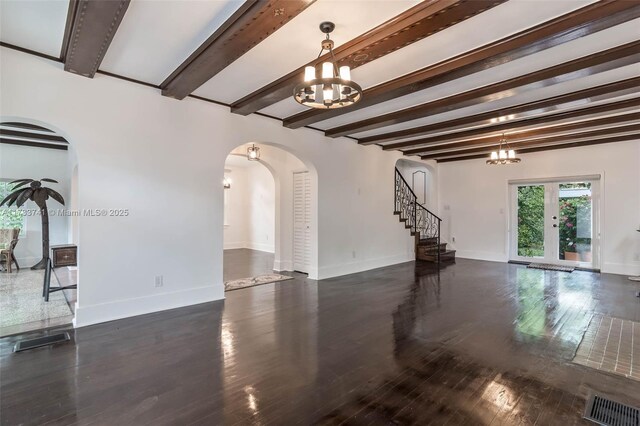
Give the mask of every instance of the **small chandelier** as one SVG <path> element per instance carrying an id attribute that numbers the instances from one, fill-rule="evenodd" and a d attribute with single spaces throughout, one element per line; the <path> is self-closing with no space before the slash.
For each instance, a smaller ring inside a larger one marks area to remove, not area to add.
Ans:
<path id="1" fill-rule="evenodd" d="M 321 78 L 317 78 L 315 66 L 306 66 L 304 73 L 304 82 L 294 87 L 294 98 L 298 103 L 312 108 L 325 109 L 346 107 L 356 103 L 362 98 L 362 88 L 351 79 L 349 66 L 341 66 L 338 70 L 333 50 L 334 42 L 329 38 L 329 34 L 334 30 L 335 24 L 331 22 L 323 22 L 319 25 L 321 31 L 326 34 L 326 39 L 321 42 L 321 50 L 318 59 L 326 49 L 331 54 L 331 62 L 322 62 Z"/>
<path id="2" fill-rule="evenodd" d="M 225 176 L 223 179 L 223 185 L 224 189 L 230 189 L 231 187 L 231 179 Z"/>
<path id="3" fill-rule="evenodd" d="M 255 146 L 255 144 L 253 144 L 253 145 L 247 148 L 247 159 L 250 161 L 259 161 L 260 157 L 260 148 Z"/>
<path id="4" fill-rule="evenodd" d="M 486 160 L 486 163 L 490 165 L 496 165 L 513 164 L 521 162 L 521 159 L 517 157 L 515 152 L 509 145 L 503 132 L 498 150 L 491 152 L 490 159 Z"/>

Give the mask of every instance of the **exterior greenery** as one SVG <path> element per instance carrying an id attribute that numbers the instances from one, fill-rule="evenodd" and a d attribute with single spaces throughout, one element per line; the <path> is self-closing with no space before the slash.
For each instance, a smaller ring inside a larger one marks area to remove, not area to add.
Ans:
<path id="1" fill-rule="evenodd" d="M 577 252 L 585 250 L 590 251 L 591 241 L 591 237 L 578 237 L 578 224 L 579 220 L 586 220 L 590 225 L 591 209 L 591 197 L 587 195 L 577 197 L 565 198 L 560 199 L 560 210 L 559 225 L 560 239 L 559 243 L 560 247 L 560 258 L 564 259 L 566 252 Z M 565 184 L 561 185 L 561 189 L 589 189 L 590 184 L 579 183 L 575 184 Z"/>
<path id="2" fill-rule="evenodd" d="M 533 185 L 518 187 L 518 255 L 525 257 L 544 257 L 544 232 L 545 228 L 544 217 L 544 185 Z M 559 200 L 559 215 L 558 219 L 559 231 L 559 259 L 565 259 L 565 253 L 574 252 L 591 252 L 591 242 L 590 231 L 580 237 L 578 234 L 578 223 L 582 223 L 583 230 L 587 230 L 591 222 L 591 197 L 587 195 L 572 197 L 564 197 Z M 572 183 L 559 185 L 561 190 L 590 190 L 590 183 Z"/>
<path id="3" fill-rule="evenodd" d="M 25 212 L 17 208 L 1 207 L 0 210 L 0 229 L 8 229 L 17 228 L 24 229 L 25 217 Z M 0 201 L 11 193 L 15 185 L 12 185 L 8 182 L 4 182 L 0 181 Z"/>
<path id="4" fill-rule="evenodd" d="M 518 187 L 518 255 L 525 257 L 544 257 L 544 185 L 534 185 L 532 186 L 524 186 Z"/>

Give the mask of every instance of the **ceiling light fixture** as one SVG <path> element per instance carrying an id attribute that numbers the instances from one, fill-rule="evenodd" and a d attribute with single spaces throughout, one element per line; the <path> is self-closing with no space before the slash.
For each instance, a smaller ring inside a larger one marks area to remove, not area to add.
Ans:
<path id="1" fill-rule="evenodd" d="M 247 159 L 250 161 L 259 161 L 260 157 L 260 148 L 255 146 L 255 144 L 253 144 L 253 145 L 247 148 Z"/>
<path id="2" fill-rule="evenodd" d="M 490 165 L 496 165 L 513 164 L 521 162 L 521 159 L 517 157 L 515 152 L 509 145 L 503 132 L 498 150 L 491 152 L 490 159 L 486 160 L 486 163 Z"/>
<path id="3" fill-rule="evenodd" d="M 328 35 L 335 29 L 335 24 L 331 22 L 323 22 L 319 25 L 321 31 L 326 34 L 326 39 L 321 42 L 321 49 L 318 58 L 322 55 L 325 50 L 330 51 L 331 61 L 321 63 L 321 78 L 317 78 L 316 66 L 306 66 L 303 77 L 304 81 L 294 88 L 294 99 L 301 104 L 313 108 L 323 109 L 347 107 L 356 103 L 362 98 L 362 88 L 351 80 L 350 66 L 337 66 L 333 50 L 334 43 Z"/>

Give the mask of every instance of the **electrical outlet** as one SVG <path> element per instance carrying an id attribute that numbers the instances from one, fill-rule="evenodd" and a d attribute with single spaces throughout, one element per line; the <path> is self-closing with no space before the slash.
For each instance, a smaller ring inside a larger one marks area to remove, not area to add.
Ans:
<path id="1" fill-rule="evenodd" d="M 163 276 L 161 275 L 155 277 L 155 287 L 158 288 L 163 287 Z"/>
<path id="2" fill-rule="evenodd" d="M 452 236 L 452 243 L 455 243 L 456 241 L 456 237 L 454 236 Z"/>

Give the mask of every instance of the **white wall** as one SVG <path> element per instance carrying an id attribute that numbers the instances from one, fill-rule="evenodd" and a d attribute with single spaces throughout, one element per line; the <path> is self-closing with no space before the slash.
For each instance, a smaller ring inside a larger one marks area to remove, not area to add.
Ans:
<path id="1" fill-rule="evenodd" d="M 437 194 L 436 175 L 437 164 L 432 161 L 428 162 L 417 161 L 405 159 L 398 159 L 396 166 L 405 180 L 412 189 L 418 198 L 418 202 L 422 204 L 432 212 L 437 214 L 437 202 L 438 198 Z M 413 174 L 419 172 L 414 176 Z"/>
<path id="2" fill-rule="evenodd" d="M 381 151 L 379 147 L 363 147 L 345 138 L 327 139 L 319 132 L 308 129 L 287 130 L 278 121 L 253 115 L 247 117 L 231 114 L 227 108 L 190 98 L 180 101 L 161 96 L 158 90 L 101 75 L 90 79 L 64 72 L 61 64 L 5 48 L 0 48 L 1 119 L 23 120 L 54 128 L 76 147 L 78 163 L 78 208 L 130 209 L 127 217 L 80 217 L 79 259 L 81 274 L 75 324 L 83 325 L 223 298 L 222 264 L 223 244 L 223 188 L 211 182 L 222 182 L 225 159 L 232 149 L 249 141 L 262 146 L 276 145 L 296 155 L 310 171 L 314 194 L 313 205 L 312 239 L 318 243 L 312 249 L 311 278 L 324 278 L 407 261 L 413 258 L 412 239 L 392 213 L 394 166 L 401 154 Z M 156 288 L 154 283 L 156 275 L 164 275 L 164 287 Z M 176 216 L 186 212 L 190 220 L 176 221 Z"/>
<path id="3" fill-rule="evenodd" d="M 439 164 L 439 180 L 440 210 L 443 221 L 444 238 L 456 249 L 459 257 L 500 261 L 508 261 L 508 221 L 509 215 L 508 180 L 518 179 L 579 176 L 600 174 L 602 178 L 601 226 L 602 232 L 602 271 L 623 274 L 638 274 L 640 270 L 640 236 L 635 230 L 640 226 L 640 141 L 634 141 L 521 155 L 522 164 L 489 167 L 483 160 L 472 160 Z"/>
<path id="4" fill-rule="evenodd" d="M 46 184 L 61 194 L 69 207 L 71 179 L 67 166 L 70 153 L 66 151 L 23 146 L 0 144 L 0 180 L 13 180 L 23 178 L 31 178 L 35 179 L 46 178 L 57 180 L 59 184 Z M 26 235 L 22 236 L 16 248 L 16 257 L 21 267 L 31 267 L 42 258 L 42 231 L 40 215 L 31 214 L 26 217 Z M 50 215 L 50 245 L 68 243 L 68 216 L 60 215 Z M 64 209 L 65 208 L 54 200 L 50 199 L 47 204 L 50 210 Z M 30 201 L 23 207 L 33 213 L 38 210 L 37 206 Z"/>
<path id="5" fill-rule="evenodd" d="M 224 249 L 246 248 L 274 253 L 275 249 L 275 225 L 276 195 L 274 179 L 269 170 L 260 162 L 249 162 L 243 157 L 245 164 L 240 166 L 225 164 L 226 176 L 232 179 L 232 184 L 230 189 L 225 190 L 225 196 L 228 204 L 225 210 L 224 241 Z"/>

